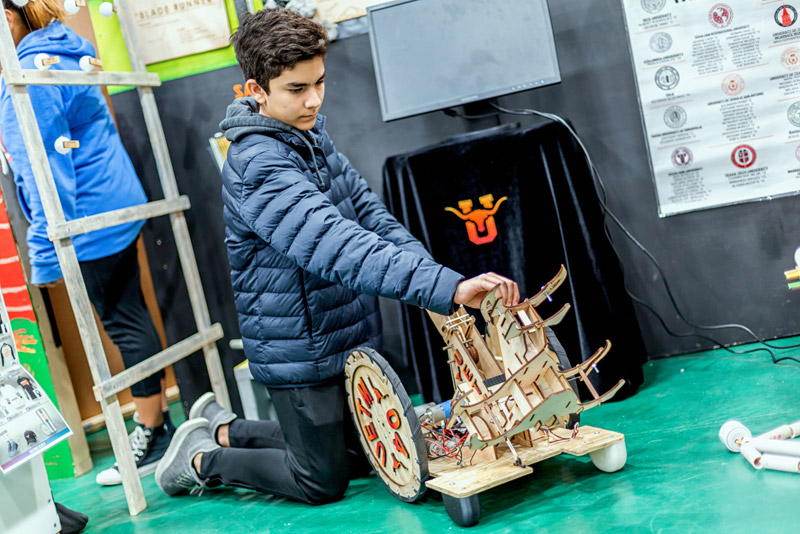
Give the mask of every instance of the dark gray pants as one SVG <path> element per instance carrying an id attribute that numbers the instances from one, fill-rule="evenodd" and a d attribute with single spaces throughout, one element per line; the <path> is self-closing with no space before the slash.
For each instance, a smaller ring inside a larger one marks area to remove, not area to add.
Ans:
<path id="1" fill-rule="evenodd" d="M 278 421 L 250 421 L 238 419 L 229 426 L 230 446 L 202 455 L 200 477 L 208 480 L 210 486 L 225 485 L 243 487 L 312 504 L 332 502 L 342 498 L 351 478 L 368 473 L 370 468 L 364 455 L 345 401 L 344 377 L 338 380 L 321 385 L 301 388 L 269 389 L 278 417 Z"/>
<path id="2" fill-rule="evenodd" d="M 121 252 L 100 259 L 80 262 L 80 266 L 84 279 L 88 295 L 108 335 L 119 349 L 126 368 L 135 365 L 162 350 L 161 342 L 141 292 L 136 240 Z M 165 377 L 162 370 L 131 386 L 131 390 L 133 397 L 148 397 L 161 392 L 161 378 Z"/>

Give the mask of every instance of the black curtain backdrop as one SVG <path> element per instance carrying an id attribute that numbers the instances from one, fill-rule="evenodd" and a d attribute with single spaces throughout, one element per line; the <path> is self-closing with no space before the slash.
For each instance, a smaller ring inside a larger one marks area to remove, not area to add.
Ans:
<path id="1" fill-rule="evenodd" d="M 623 378 L 626 384 L 614 398 L 618 400 L 634 394 L 643 380 L 641 365 L 647 357 L 630 298 L 626 295 L 618 260 L 605 234 L 602 213 L 586 160 L 566 128 L 558 124 L 529 127 L 507 125 L 456 137 L 425 149 L 389 158 L 384 165 L 384 192 L 389 210 L 430 250 L 436 260 L 470 277 L 490 270 L 517 280 L 524 296 L 532 296 L 557 273 L 562 263 L 568 268 L 568 280 L 537 310 L 546 319 L 569 301 L 573 307 L 565 320 L 554 328 L 573 365 L 588 358 L 610 338 L 613 349 L 598 366 L 600 372 L 591 379 L 601 393 Z M 413 365 L 418 387 L 426 401 L 441 401 L 452 396 L 453 389 L 441 338 L 423 311 L 403 306 L 402 310 L 404 347 Z M 445 208 L 473 215 L 478 222 L 469 234 L 469 223 Z M 494 209 L 495 239 L 491 221 L 477 210 Z"/>

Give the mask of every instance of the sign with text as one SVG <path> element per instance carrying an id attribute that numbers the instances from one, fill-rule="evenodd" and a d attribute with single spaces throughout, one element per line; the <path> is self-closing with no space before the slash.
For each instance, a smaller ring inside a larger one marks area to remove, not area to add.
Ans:
<path id="1" fill-rule="evenodd" d="M 150 64 L 226 47 L 230 44 L 230 30 L 225 0 L 138 0 L 133 4 L 132 11 L 135 24 L 137 38 L 144 63 Z"/>
<path id="2" fill-rule="evenodd" d="M 0 291 L 0 472 L 6 473 L 23 464 L 35 456 L 51 448 L 69 437 L 72 433 L 67 424 L 52 402 L 29 372 L 20 362 L 15 338 L 16 334 L 9 328 L 10 322 L 3 296 Z M 27 287 L 23 286 L 20 290 L 27 291 Z"/>
<path id="3" fill-rule="evenodd" d="M 685 212 L 800 193 L 800 25 L 797 21 L 800 0 L 795 5 L 773 0 L 622 0 L 630 43 L 646 137 L 658 199 L 659 215 L 663 217 Z"/>
<path id="4" fill-rule="evenodd" d="M 317 12 L 316 14 L 319 19 L 334 23 L 338 23 L 347 20 L 364 16 L 366 15 L 366 7 L 383 3 L 387 0 L 316 0 Z"/>

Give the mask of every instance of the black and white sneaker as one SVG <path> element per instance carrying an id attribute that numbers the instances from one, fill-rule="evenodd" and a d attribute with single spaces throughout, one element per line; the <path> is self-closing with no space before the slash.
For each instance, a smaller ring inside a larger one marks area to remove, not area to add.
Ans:
<path id="1" fill-rule="evenodd" d="M 139 476 L 143 477 L 155 471 L 159 461 L 163 456 L 169 445 L 173 432 L 165 425 L 154 428 L 148 428 L 138 424 L 129 436 L 129 440 Z M 110 486 L 121 484 L 122 481 L 117 462 L 112 467 L 100 472 L 96 477 L 96 482 L 101 485 Z"/>

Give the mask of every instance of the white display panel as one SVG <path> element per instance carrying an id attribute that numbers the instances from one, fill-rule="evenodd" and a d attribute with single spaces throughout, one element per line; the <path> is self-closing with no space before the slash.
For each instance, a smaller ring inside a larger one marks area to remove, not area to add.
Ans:
<path id="1" fill-rule="evenodd" d="M 72 435 L 71 431 L 60 413 L 29 372 L 20 362 L 13 331 L 5 326 L 10 324 L 3 297 L 0 291 L 0 473 L 7 473 L 27 463 L 45 451 Z"/>
<path id="2" fill-rule="evenodd" d="M 685 212 L 793 194 L 800 192 L 800 26 L 797 5 L 770 0 L 622 0 L 627 26 L 647 144 L 657 192 L 659 215 L 663 217 Z"/>

